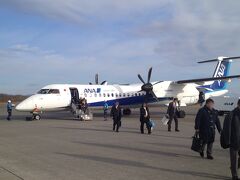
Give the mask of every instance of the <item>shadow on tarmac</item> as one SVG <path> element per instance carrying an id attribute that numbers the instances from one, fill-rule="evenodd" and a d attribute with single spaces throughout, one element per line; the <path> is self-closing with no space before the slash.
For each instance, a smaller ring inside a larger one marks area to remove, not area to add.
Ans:
<path id="1" fill-rule="evenodd" d="M 135 161 L 125 160 L 118 159 L 114 158 L 105 157 L 86 155 L 76 154 L 66 153 L 56 152 L 56 154 L 66 156 L 71 157 L 75 159 L 76 158 L 85 160 L 89 160 L 98 162 L 111 164 L 116 165 L 127 166 L 139 168 L 146 168 L 154 170 L 167 172 L 185 175 L 189 175 L 196 176 L 204 178 L 217 179 L 221 179 L 225 180 L 230 178 L 225 176 L 220 176 L 216 174 L 212 174 L 201 172 L 192 171 L 182 170 L 178 170 L 163 168 L 156 167 L 147 165 L 147 164 Z"/>

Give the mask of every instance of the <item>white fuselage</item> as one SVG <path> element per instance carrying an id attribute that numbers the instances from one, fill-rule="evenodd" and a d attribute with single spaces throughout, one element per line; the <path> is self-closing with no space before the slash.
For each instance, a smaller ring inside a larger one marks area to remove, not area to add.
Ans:
<path id="1" fill-rule="evenodd" d="M 49 85 L 42 88 L 39 93 L 37 93 L 31 96 L 17 105 L 16 109 L 20 111 L 32 112 L 36 108 L 42 111 L 52 111 L 69 110 L 71 102 L 72 96 L 70 89 L 77 89 L 80 98 L 86 98 L 88 104 L 90 108 L 102 108 L 105 102 L 106 101 L 111 107 L 118 100 L 122 107 L 131 108 L 135 108 L 140 106 L 144 102 L 145 98 L 145 92 L 141 92 L 141 84 L 123 85 L 88 85 L 66 84 L 52 84 L 54 85 Z M 198 100 L 199 96 L 199 92 L 196 84 L 192 83 L 184 85 L 171 85 L 171 81 L 165 81 L 155 85 L 153 90 L 157 97 L 159 101 L 151 97 L 148 99 L 148 103 L 156 103 L 159 105 L 167 105 L 175 96 L 180 100 L 181 106 L 196 104 Z M 228 90 L 222 90 L 224 91 L 210 92 L 206 94 L 207 98 L 213 96 L 217 96 L 225 94 Z"/>

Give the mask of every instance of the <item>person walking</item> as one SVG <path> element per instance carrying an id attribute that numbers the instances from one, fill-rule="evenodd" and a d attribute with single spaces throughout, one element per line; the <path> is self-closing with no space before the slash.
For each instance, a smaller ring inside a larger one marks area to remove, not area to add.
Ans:
<path id="1" fill-rule="evenodd" d="M 140 109 L 140 124 L 141 122 L 140 126 L 140 130 L 143 135 L 144 133 L 144 125 L 145 123 L 148 131 L 148 134 L 151 134 L 150 118 L 150 116 L 149 109 L 147 103 L 143 103 L 143 104 Z"/>
<path id="2" fill-rule="evenodd" d="M 105 100 L 103 108 L 104 114 L 104 121 L 107 121 L 107 117 L 109 106 L 107 102 Z"/>
<path id="3" fill-rule="evenodd" d="M 218 113 L 214 108 L 214 102 L 211 98 L 207 99 L 205 104 L 204 107 L 200 108 L 196 116 L 195 121 L 195 129 L 197 134 L 199 134 L 199 136 L 202 141 L 202 148 L 200 152 L 200 155 L 203 159 L 204 157 L 204 153 L 205 147 L 207 144 L 207 159 L 213 160 L 212 152 L 213 144 L 215 140 L 215 130 L 216 126 L 220 134 L 222 130 L 219 118 L 218 117 Z"/>
<path id="4" fill-rule="evenodd" d="M 174 120 L 175 122 L 175 131 L 178 132 L 179 132 L 178 125 L 178 120 L 177 116 L 178 110 L 178 99 L 176 98 L 175 97 L 171 103 L 170 102 L 167 110 L 168 117 L 169 115 L 168 128 L 169 133 L 171 130 L 172 121 Z"/>
<path id="5" fill-rule="evenodd" d="M 112 107 L 111 111 L 111 115 L 113 119 L 113 131 L 119 132 L 119 127 L 120 129 L 121 124 L 122 110 L 119 104 L 119 102 L 116 102 L 114 106 Z"/>
<path id="6" fill-rule="evenodd" d="M 10 121 L 12 116 L 12 111 L 13 105 L 11 101 L 12 100 L 8 100 L 7 105 L 7 114 L 8 112 L 7 120 Z"/>
<path id="7" fill-rule="evenodd" d="M 224 138 L 225 143 L 230 149 L 230 161 L 231 167 L 230 167 L 233 180 L 238 180 L 238 170 L 240 167 L 240 100 L 238 100 L 237 107 L 228 115 L 226 117 L 224 121 L 223 132 L 222 130 L 221 139 L 222 141 L 222 135 Z"/>

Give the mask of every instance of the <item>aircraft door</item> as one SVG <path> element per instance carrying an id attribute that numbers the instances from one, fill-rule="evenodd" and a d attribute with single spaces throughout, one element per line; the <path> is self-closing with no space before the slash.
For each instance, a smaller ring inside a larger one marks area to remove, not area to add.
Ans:
<path id="1" fill-rule="evenodd" d="M 71 102 L 74 102 L 72 103 L 77 104 L 79 101 L 79 93 L 77 88 L 70 88 L 71 96 Z"/>

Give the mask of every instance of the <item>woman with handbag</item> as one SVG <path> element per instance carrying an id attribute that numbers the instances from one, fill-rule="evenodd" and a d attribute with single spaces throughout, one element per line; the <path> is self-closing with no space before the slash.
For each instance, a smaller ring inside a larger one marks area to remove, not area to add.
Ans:
<path id="1" fill-rule="evenodd" d="M 144 125 L 145 123 L 148 131 L 148 134 L 151 134 L 151 127 L 150 116 L 149 109 L 147 105 L 147 103 L 143 103 L 142 107 L 140 109 L 140 124 L 141 122 L 140 129 L 141 133 L 144 134 Z"/>

